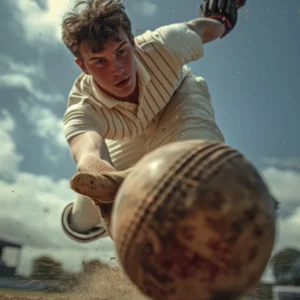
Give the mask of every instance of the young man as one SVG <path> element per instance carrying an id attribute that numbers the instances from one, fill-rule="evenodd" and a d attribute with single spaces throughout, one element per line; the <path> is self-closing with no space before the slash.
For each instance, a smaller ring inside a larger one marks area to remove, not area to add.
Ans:
<path id="1" fill-rule="evenodd" d="M 206 139 L 224 142 L 224 138 L 216 122 L 207 84 L 203 78 L 192 74 L 186 64 L 199 59 L 203 56 L 203 45 L 228 34 L 236 24 L 238 6 L 243 6 L 245 1 L 239 1 L 238 5 L 232 0 L 204 0 L 199 10 L 200 17 L 186 22 L 167 25 L 134 37 L 132 33 L 131 23 L 120 1 L 102 0 L 86 0 L 84 9 L 80 11 L 80 6 L 75 6 L 74 11 L 65 17 L 62 26 L 62 40 L 75 57 L 75 61 L 83 72 L 75 81 L 69 96 L 68 106 L 64 116 L 64 133 L 79 172 L 71 179 L 71 188 L 79 194 L 76 200 L 65 208 L 62 218 L 62 225 L 67 235 L 80 242 L 92 241 L 106 234 L 109 229 L 109 220 L 115 194 L 120 184 L 130 169 L 145 154 L 162 145 L 176 141 L 191 139 Z"/>

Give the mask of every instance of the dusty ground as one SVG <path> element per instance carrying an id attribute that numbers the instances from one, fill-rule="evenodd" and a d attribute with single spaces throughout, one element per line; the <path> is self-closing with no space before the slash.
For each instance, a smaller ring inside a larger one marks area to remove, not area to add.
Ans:
<path id="1" fill-rule="evenodd" d="M 0 296 L 0 300 L 49 300 L 116 300 L 149 300 L 141 295 L 124 276 L 119 270 L 110 269 L 106 269 L 98 273 L 90 275 L 86 281 L 74 292 L 68 295 L 63 294 L 60 296 L 53 296 L 49 295 L 41 296 L 32 296 L 28 297 L 18 296 Z"/>
<path id="2" fill-rule="evenodd" d="M 119 270 L 109 268 L 105 268 L 98 272 L 87 276 L 87 279 L 77 288 L 75 292 L 68 294 L 62 294 L 58 296 L 54 296 L 50 294 L 47 294 L 43 296 L 13 296 L 9 295 L 1 296 L 0 294 L 0 300 L 151 300 L 141 294 L 128 280 Z M 240 300 L 250 299 L 247 297 L 243 297 Z M 259 297 L 255 299 L 259 299 Z"/>

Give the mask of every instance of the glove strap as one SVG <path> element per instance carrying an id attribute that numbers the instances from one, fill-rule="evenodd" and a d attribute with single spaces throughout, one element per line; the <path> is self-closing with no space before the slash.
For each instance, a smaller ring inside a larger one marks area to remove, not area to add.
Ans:
<path id="1" fill-rule="evenodd" d="M 226 29 L 226 31 L 230 30 L 234 27 L 233 26 L 230 21 L 229 18 L 227 18 L 221 15 L 217 14 L 211 14 L 207 17 L 209 18 L 217 20 L 221 22 L 225 25 Z"/>

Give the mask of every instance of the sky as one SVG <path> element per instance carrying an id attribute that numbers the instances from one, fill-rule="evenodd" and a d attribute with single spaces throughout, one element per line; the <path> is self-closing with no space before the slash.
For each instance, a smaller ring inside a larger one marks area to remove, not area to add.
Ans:
<path id="1" fill-rule="evenodd" d="M 60 215 L 65 205 L 74 200 L 74 194 L 69 187 L 69 179 L 77 170 L 62 132 L 62 120 L 65 110 L 69 91 L 80 71 L 73 58 L 60 39 L 60 26 L 62 17 L 72 6 L 75 0 L 2 0 L 0 15 L 0 90 L 1 94 L 0 119 L 0 236 L 26 245 L 22 252 L 19 273 L 28 274 L 32 258 L 42 253 L 47 253 L 62 261 L 65 268 L 79 270 L 81 259 L 99 257 L 107 262 L 114 255 L 112 242 L 107 238 L 83 245 L 74 242 L 64 235 L 60 226 Z M 281 204 L 278 222 L 278 234 L 275 251 L 287 247 L 299 247 L 300 232 L 300 142 L 298 133 L 300 126 L 300 99 L 299 95 L 300 79 L 300 4 L 298 0 L 281 1 L 277 0 L 249 1 L 239 12 L 237 25 L 228 36 L 204 46 L 204 56 L 199 60 L 190 64 L 193 73 L 206 79 L 210 90 L 218 124 L 222 129 L 227 143 L 242 152 L 258 168 L 275 196 Z M 197 9 L 200 2 L 195 0 L 160 0 L 131 0 L 125 2 L 126 9 L 132 21 L 134 35 L 171 23 L 187 21 L 198 17 Z M 13 260 L 11 255 L 5 253 L 6 260 Z M 268 269 L 265 276 L 271 278 Z"/>

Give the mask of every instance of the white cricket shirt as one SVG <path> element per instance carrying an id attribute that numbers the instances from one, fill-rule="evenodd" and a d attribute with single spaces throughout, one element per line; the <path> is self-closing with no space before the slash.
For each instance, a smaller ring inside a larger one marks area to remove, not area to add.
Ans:
<path id="1" fill-rule="evenodd" d="M 203 45 L 200 37 L 185 24 L 180 23 L 163 26 L 153 31 L 149 30 L 135 38 L 136 47 L 135 58 L 139 80 L 138 81 L 140 91 L 138 104 L 119 101 L 105 94 L 93 80 L 91 76 L 83 73 L 76 79 L 70 92 L 66 111 L 64 115 L 64 135 L 67 140 L 76 135 L 89 131 L 96 131 L 101 134 L 104 139 L 118 141 L 128 141 L 137 137 L 143 133 L 156 115 L 164 108 L 185 77 L 189 74 L 189 70 L 185 65 L 202 57 L 203 53 Z"/>

